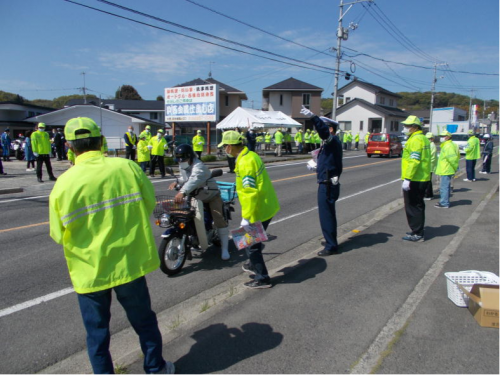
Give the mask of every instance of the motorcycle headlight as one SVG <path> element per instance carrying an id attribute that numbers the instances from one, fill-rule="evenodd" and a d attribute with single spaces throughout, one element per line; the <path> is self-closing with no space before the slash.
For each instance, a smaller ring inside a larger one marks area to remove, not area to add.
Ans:
<path id="1" fill-rule="evenodd" d="M 164 214 L 161 215 L 160 220 L 160 226 L 168 226 L 169 224 L 170 219 L 170 215 L 164 213 Z"/>

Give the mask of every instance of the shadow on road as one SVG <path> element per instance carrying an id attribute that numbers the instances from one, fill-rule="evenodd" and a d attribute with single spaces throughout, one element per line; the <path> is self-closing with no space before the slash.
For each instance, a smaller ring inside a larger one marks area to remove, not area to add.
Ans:
<path id="1" fill-rule="evenodd" d="M 431 239 L 435 237 L 443 237 L 454 234 L 458 232 L 459 228 L 458 226 L 450 225 L 442 225 L 439 227 L 430 227 L 426 226 L 425 229 L 425 239 L 426 241 Z"/>
<path id="2" fill-rule="evenodd" d="M 280 345 L 283 340 L 283 335 L 277 332 L 273 332 L 273 328 L 269 324 L 251 323 L 245 324 L 240 328 L 229 328 L 224 324 L 214 324 L 206 328 L 197 331 L 191 336 L 196 342 L 188 353 L 175 362 L 176 369 L 179 373 L 194 374 L 210 373 L 222 371 L 239 362 L 251 357 L 272 349 Z"/>
<path id="3" fill-rule="evenodd" d="M 285 267 L 277 272 L 282 272 L 285 274 L 272 278 L 272 282 L 274 285 L 279 284 L 294 284 L 301 283 L 308 279 L 315 278 L 319 274 L 326 270 L 327 266 L 325 259 L 321 258 L 314 258 L 307 260 L 300 260 L 297 266 L 289 267 Z"/>
<path id="4" fill-rule="evenodd" d="M 342 253 L 348 252 L 354 250 L 366 247 L 371 247 L 375 245 L 380 244 L 387 243 L 390 237 L 393 237 L 393 235 L 388 233 L 378 232 L 380 233 L 370 233 L 357 235 L 351 238 L 347 241 L 341 244 L 339 248 Z"/>
<path id="5" fill-rule="evenodd" d="M 452 207 L 464 205 L 471 205 L 472 203 L 472 201 L 470 200 L 460 200 L 456 201 L 451 201 L 450 203 L 450 207 Z"/>

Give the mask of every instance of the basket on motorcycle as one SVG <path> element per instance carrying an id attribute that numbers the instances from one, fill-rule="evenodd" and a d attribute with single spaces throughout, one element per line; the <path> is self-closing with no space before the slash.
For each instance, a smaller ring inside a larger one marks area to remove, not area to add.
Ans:
<path id="1" fill-rule="evenodd" d="M 186 197 L 184 197 L 182 203 L 175 203 L 175 194 L 171 195 L 162 195 L 156 197 L 156 205 L 154 211 L 154 216 L 159 216 L 164 213 L 169 215 L 173 213 L 179 214 L 183 214 L 188 215 L 192 213 L 192 209 L 190 204 L 190 200 Z"/>
<path id="2" fill-rule="evenodd" d="M 216 181 L 219 189 L 221 193 L 221 197 L 224 202 L 228 202 L 232 201 L 236 198 L 237 198 L 236 188 L 236 184 L 227 182 Z"/>

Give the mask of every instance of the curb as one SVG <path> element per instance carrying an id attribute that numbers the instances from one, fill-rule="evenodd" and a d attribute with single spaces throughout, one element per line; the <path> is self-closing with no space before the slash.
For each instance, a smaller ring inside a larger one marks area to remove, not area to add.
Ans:
<path id="1" fill-rule="evenodd" d="M 157 314 L 158 323 L 163 339 L 163 345 L 170 342 L 179 337 L 191 327 L 200 324 L 223 310 L 230 301 L 236 301 L 232 298 L 243 299 L 245 291 L 251 292 L 242 285 L 248 280 L 247 273 L 242 273 L 194 296 Z M 317 252 L 322 249 L 321 242 L 324 236 L 318 236 L 268 261 L 269 276 L 273 277 L 288 274 L 317 256 Z M 115 364 L 120 366 L 125 367 L 141 359 L 142 355 L 137 336 L 132 328 L 127 328 L 113 335 L 111 340 L 110 351 Z M 363 215 L 344 224 L 338 228 L 338 243 L 342 243 L 403 207 L 403 199 L 398 199 L 390 204 Z M 87 350 L 83 350 L 74 354 L 69 357 L 42 370 L 38 373 L 91 373 L 92 371 L 87 354 Z"/>
<path id="2" fill-rule="evenodd" d="M 0 195 L 5 194 L 21 193 L 25 191 L 24 190 L 23 188 L 7 188 L 3 189 L 0 189 Z"/>

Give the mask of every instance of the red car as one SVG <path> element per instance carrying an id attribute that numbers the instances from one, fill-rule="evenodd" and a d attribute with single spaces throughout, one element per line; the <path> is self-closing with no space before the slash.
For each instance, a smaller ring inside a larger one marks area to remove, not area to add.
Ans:
<path id="1" fill-rule="evenodd" d="M 368 145 L 366 150 L 367 154 L 367 157 L 371 157 L 373 155 L 377 155 L 389 157 L 389 158 L 395 156 L 402 157 L 403 147 L 400 140 L 397 135 L 388 133 L 372 133 L 369 138 Z"/>

